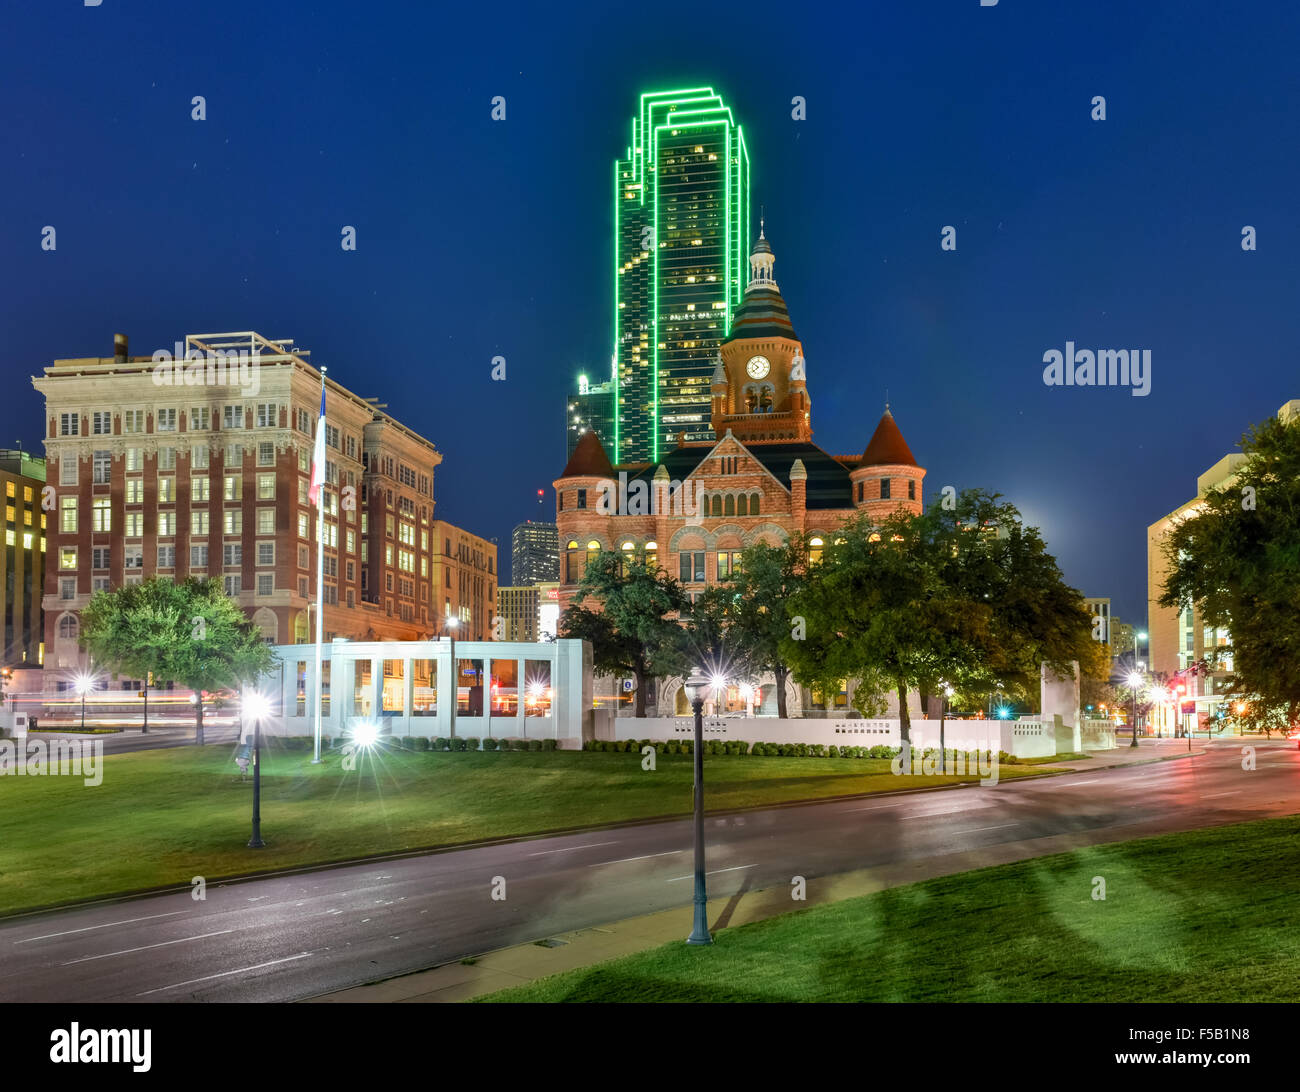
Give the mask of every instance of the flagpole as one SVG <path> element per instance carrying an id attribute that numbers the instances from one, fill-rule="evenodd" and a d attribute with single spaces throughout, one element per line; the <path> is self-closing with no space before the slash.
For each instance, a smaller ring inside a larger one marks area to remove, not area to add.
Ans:
<path id="1" fill-rule="evenodd" d="M 317 498 L 318 515 L 317 526 L 317 567 L 315 651 L 314 754 L 313 764 L 319 764 L 321 760 L 322 719 L 321 714 L 322 694 L 323 619 L 324 557 L 324 511 L 325 469 L 321 466 L 322 481 Z M 326 366 L 321 366 L 322 412 L 318 421 L 318 430 L 325 430 L 325 380 Z"/>

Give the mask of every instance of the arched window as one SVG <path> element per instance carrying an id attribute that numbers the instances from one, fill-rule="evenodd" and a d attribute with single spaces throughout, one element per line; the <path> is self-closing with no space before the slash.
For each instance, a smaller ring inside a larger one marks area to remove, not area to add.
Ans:
<path id="1" fill-rule="evenodd" d="M 820 563 L 822 559 L 824 547 L 823 540 L 819 537 L 814 537 L 809 540 L 808 559 L 810 565 L 815 565 Z"/>
<path id="2" fill-rule="evenodd" d="M 79 622 L 77 616 L 72 614 L 66 614 L 59 620 L 58 627 L 58 634 L 59 638 L 68 639 L 76 639 L 79 635 Z"/>
<path id="3" fill-rule="evenodd" d="M 760 512 L 760 494 L 756 492 L 750 495 L 749 514 L 756 517 Z"/>
<path id="4" fill-rule="evenodd" d="M 589 566 L 599 554 L 601 549 L 600 544 L 597 540 L 589 540 L 586 547 L 586 562 Z"/>
<path id="5" fill-rule="evenodd" d="M 577 583 L 581 576 L 582 568 L 581 562 L 582 558 L 581 548 L 576 540 L 570 540 L 566 545 L 565 568 L 565 582 L 569 584 Z"/>
<path id="6" fill-rule="evenodd" d="M 724 510 L 724 515 L 728 516 L 732 516 L 736 514 L 735 509 L 735 496 L 728 494 L 725 499 Z"/>
<path id="7" fill-rule="evenodd" d="M 716 494 L 711 497 L 711 515 L 717 517 L 722 515 L 722 499 L 720 495 Z"/>
<path id="8" fill-rule="evenodd" d="M 742 494 L 736 499 L 736 514 L 741 516 L 748 515 L 748 495 Z"/>
<path id="9" fill-rule="evenodd" d="M 657 553 L 658 547 L 656 541 L 652 540 L 645 544 L 645 555 L 648 566 L 653 570 L 657 568 Z"/>

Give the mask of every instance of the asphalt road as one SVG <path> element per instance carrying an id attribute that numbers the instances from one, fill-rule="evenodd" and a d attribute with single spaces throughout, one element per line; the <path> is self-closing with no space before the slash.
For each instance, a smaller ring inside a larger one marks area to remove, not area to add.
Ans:
<path id="1" fill-rule="evenodd" d="M 0 1002 L 289 1001 L 415 970 L 507 946 L 691 902 L 691 823 L 683 820 L 467 849 L 207 888 L 206 901 L 194 901 L 187 891 L 13 919 L 0 923 Z M 1211 744 L 1202 757 L 999 785 L 769 809 L 706 819 L 711 922 L 737 890 L 788 884 L 797 873 L 814 885 L 818 876 L 996 846 L 1015 858 L 1045 853 L 1045 839 L 1062 834 L 1097 843 L 1300 812 L 1300 753 L 1294 743 L 1257 744 L 1258 769 L 1242 771 L 1240 744 Z M 491 898 L 496 876 L 504 879 L 505 899 Z M 274 819 L 266 816 L 266 836 L 274 839 Z"/>

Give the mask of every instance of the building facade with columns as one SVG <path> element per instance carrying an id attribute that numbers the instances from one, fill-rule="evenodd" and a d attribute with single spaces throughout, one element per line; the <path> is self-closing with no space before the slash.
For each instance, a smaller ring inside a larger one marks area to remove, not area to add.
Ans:
<path id="1" fill-rule="evenodd" d="M 881 519 L 900 509 L 921 513 L 924 475 L 888 406 L 861 454 L 834 456 L 813 443 L 809 371 L 804 352 L 773 274 L 774 254 L 762 231 L 751 252 L 749 283 L 717 359 L 711 385 L 711 441 L 691 443 L 681 437 L 655 461 L 612 465 L 601 437 L 591 430 L 582 435 L 565 469 L 555 482 L 561 561 L 559 597 L 562 610 L 572 599 L 587 563 L 604 549 L 645 556 L 682 583 L 692 599 L 730 574 L 744 548 L 759 543 L 779 546 L 795 535 L 807 535 L 812 554 L 829 544 L 845 522 L 863 513 Z"/>

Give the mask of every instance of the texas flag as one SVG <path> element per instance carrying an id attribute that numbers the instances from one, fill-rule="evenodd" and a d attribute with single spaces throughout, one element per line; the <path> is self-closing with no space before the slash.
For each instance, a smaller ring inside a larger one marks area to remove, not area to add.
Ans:
<path id="1" fill-rule="evenodd" d="M 322 386 L 320 413 L 316 431 L 312 471 L 309 492 L 309 498 L 312 505 L 318 505 L 321 487 L 325 478 L 326 453 L 325 442 L 325 392 Z"/>

